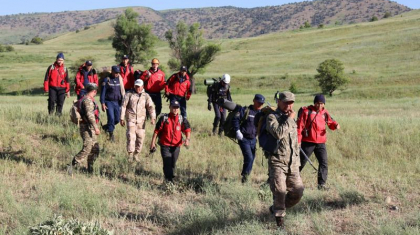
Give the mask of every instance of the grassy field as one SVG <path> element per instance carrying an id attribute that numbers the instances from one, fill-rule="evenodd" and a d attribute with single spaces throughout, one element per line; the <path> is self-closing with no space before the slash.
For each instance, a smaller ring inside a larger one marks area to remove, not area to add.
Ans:
<path id="1" fill-rule="evenodd" d="M 313 78 L 317 65 L 325 59 L 334 58 L 343 61 L 351 81 L 348 88 L 327 99 L 326 107 L 342 127 L 338 132 L 328 132 L 329 174 L 329 191 L 317 191 L 316 176 L 308 165 L 302 173 L 305 187 L 304 196 L 299 204 L 287 212 L 286 231 L 277 231 L 273 217 L 267 212 L 273 198 L 266 182 L 267 176 L 267 163 L 259 149 L 250 182 L 244 185 L 240 183 L 240 173 L 243 160 L 238 146 L 228 139 L 210 136 L 213 113 L 206 110 L 206 98 L 202 92 L 204 86 L 199 87 L 199 94 L 193 95 L 188 104 L 188 115 L 193 130 L 191 148 L 181 150 L 175 185 L 164 185 L 160 153 L 147 157 L 147 147 L 150 142 L 152 125 L 148 125 L 141 163 L 137 167 L 128 163 L 125 148 L 125 130 L 118 125 L 116 132 L 116 143 L 108 143 L 104 134 L 100 136 L 101 155 L 95 164 L 94 174 L 90 175 L 81 168 L 72 179 L 66 173 L 66 166 L 80 149 L 82 143 L 76 127 L 69 120 L 70 99 L 65 101 L 65 113 L 61 118 L 47 116 L 47 95 L 19 95 L 39 92 L 45 70 L 54 59 L 58 51 L 64 51 L 67 65 L 84 56 L 94 56 L 96 68 L 113 65 L 113 51 L 107 38 L 112 32 L 108 22 L 77 33 L 69 33 L 36 46 L 17 45 L 15 52 L 0 54 L 0 81 L 6 92 L 17 92 L 17 96 L 5 95 L 0 98 L 0 234 L 27 234 L 30 227 L 60 215 L 67 219 L 75 218 L 81 221 L 98 221 L 101 226 L 118 234 L 372 234 L 420 234 L 420 161 L 418 155 L 420 120 L 419 49 L 420 11 L 413 12 L 378 22 L 267 35 L 261 37 L 221 41 L 223 50 L 205 74 L 197 76 L 199 80 L 228 73 L 233 76 L 232 91 L 234 101 L 243 105 L 251 103 L 254 93 L 261 93 L 273 104 L 274 91 L 287 89 L 292 81 L 297 83 L 299 91 L 295 109 L 312 103 L 312 94 L 319 91 Z M 161 61 L 168 61 L 170 52 L 165 42 L 160 42 L 157 49 Z M 102 113 L 102 121 L 107 117 Z"/>
<path id="2" fill-rule="evenodd" d="M 65 166 L 81 148 L 81 139 L 75 126 L 69 122 L 67 114 L 60 118 L 47 116 L 46 97 L 2 97 L 0 104 L 0 175 L 0 234 L 25 234 L 29 227 L 52 218 L 55 214 L 84 221 L 99 221 L 102 226 L 119 234 L 283 234 L 275 229 L 274 220 L 267 211 L 271 203 L 271 192 L 265 182 L 267 178 L 267 163 L 259 149 L 250 184 L 241 185 L 240 180 L 242 158 L 239 147 L 228 139 L 210 136 L 212 115 L 203 104 L 204 95 L 195 95 L 189 103 L 188 109 L 193 131 L 191 149 L 182 148 L 177 171 L 177 184 L 173 186 L 163 186 L 162 162 L 159 154 L 147 156 L 147 147 L 143 149 L 141 164 L 135 167 L 128 163 L 125 151 L 125 130 L 119 126 L 116 130 L 116 143 L 108 143 L 103 133 L 100 138 L 101 154 L 95 165 L 95 174 L 89 175 L 82 170 L 72 178 L 66 175 Z M 420 164 L 417 147 L 420 142 L 420 101 L 414 98 L 363 101 L 327 99 L 327 107 L 343 128 L 338 131 L 329 133 L 328 145 L 330 169 L 329 182 L 331 190 L 326 192 L 316 190 L 316 175 L 309 166 L 304 169 L 302 175 L 306 189 L 302 201 L 287 213 L 287 234 L 418 234 L 420 230 L 419 196 Z M 310 103 L 310 96 L 299 94 L 296 108 Z M 238 103 L 247 104 L 253 98 L 251 94 L 234 96 Z M 148 124 L 145 147 L 149 145 L 152 127 Z M 70 108 L 67 100 L 65 110 Z M 270 93 L 262 93 L 268 97 Z"/>

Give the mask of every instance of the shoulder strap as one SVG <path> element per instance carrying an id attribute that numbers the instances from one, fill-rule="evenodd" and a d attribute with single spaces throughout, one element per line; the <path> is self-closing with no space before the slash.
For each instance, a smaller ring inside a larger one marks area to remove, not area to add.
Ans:
<path id="1" fill-rule="evenodd" d="M 240 122 L 240 126 L 246 121 L 249 115 L 250 109 L 248 106 L 245 110 L 244 115 L 241 120 Z"/>

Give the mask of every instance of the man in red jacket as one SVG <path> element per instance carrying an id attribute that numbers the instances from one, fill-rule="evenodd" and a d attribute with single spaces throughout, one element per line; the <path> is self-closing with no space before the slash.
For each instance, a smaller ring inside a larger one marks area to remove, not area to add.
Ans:
<path id="1" fill-rule="evenodd" d="M 75 86 L 75 91 L 77 95 L 77 99 L 79 99 L 84 96 L 87 92 L 86 91 L 85 86 L 90 83 L 95 83 L 98 87 L 98 77 L 95 69 L 92 68 L 92 61 L 86 61 L 79 69 L 79 70 L 76 75 L 75 79 L 76 87 Z"/>
<path id="2" fill-rule="evenodd" d="M 55 63 L 49 66 L 46 72 L 44 79 L 44 91 L 49 94 L 48 103 L 48 108 L 49 114 L 53 114 L 55 109 L 56 115 L 60 116 L 62 114 L 62 110 L 66 95 L 70 98 L 70 86 L 68 76 L 68 71 L 64 64 L 64 57 L 63 53 L 59 53 L 56 58 Z"/>
<path id="3" fill-rule="evenodd" d="M 187 68 L 186 66 L 182 66 L 179 72 L 172 75 L 167 81 L 166 87 L 165 88 L 165 92 L 166 96 L 168 96 L 170 100 L 171 101 L 175 100 L 179 102 L 181 111 L 181 115 L 186 119 L 187 118 L 186 105 L 186 101 L 190 99 L 191 95 L 191 84 L 190 79 L 187 73 Z"/>
<path id="4" fill-rule="evenodd" d="M 303 107 L 298 116 L 297 124 L 298 126 L 298 142 L 301 143 L 301 148 L 308 158 L 309 158 L 313 151 L 319 163 L 318 172 L 318 189 L 323 190 L 328 189 L 324 186 L 327 180 L 328 170 L 326 142 L 326 126 L 332 130 L 340 129 L 339 124 L 333 119 L 325 108 L 325 97 L 321 94 L 317 94 L 314 99 L 314 104 L 307 107 Z M 307 162 L 306 158 L 301 151 L 300 156 L 301 163 L 300 170 L 301 171 Z"/>
<path id="5" fill-rule="evenodd" d="M 180 152 L 180 146 L 184 143 L 185 146 L 189 146 L 191 132 L 190 125 L 187 119 L 178 114 L 180 105 L 178 101 L 172 100 L 169 107 L 170 113 L 161 116 L 158 121 L 155 128 L 150 147 L 151 152 L 155 151 L 156 147 L 156 140 L 159 136 L 159 144 L 161 147 L 161 153 L 163 161 L 163 169 L 166 180 L 170 182 L 173 180 L 176 163 Z M 182 134 L 183 132 L 186 136 L 185 142 L 183 141 Z"/>
<path id="6" fill-rule="evenodd" d="M 153 103 L 155 104 L 156 116 L 157 116 L 161 113 L 162 105 L 161 91 L 165 88 L 166 83 L 165 82 L 165 73 L 161 70 L 159 68 L 159 61 L 157 58 L 153 58 L 151 62 L 151 66 L 149 70 L 144 71 L 140 77 L 140 79 L 144 81 L 144 87 L 145 91 L 149 94 L 152 99 Z"/>
<path id="7" fill-rule="evenodd" d="M 129 58 L 127 55 L 123 55 L 121 62 L 119 65 L 120 69 L 120 75 L 122 78 L 124 84 L 124 88 L 126 91 L 133 90 L 134 88 L 134 72 L 133 68 L 129 63 Z"/>

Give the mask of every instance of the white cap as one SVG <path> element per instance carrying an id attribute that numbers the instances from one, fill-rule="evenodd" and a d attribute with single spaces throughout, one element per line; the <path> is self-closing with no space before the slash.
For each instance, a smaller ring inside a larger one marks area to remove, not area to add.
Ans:
<path id="1" fill-rule="evenodd" d="M 221 80 L 227 84 L 231 83 L 230 82 L 230 78 L 231 79 L 229 74 L 225 74 L 223 75 Z"/>
<path id="2" fill-rule="evenodd" d="M 139 79 L 137 79 L 134 84 L 134 86 L 143 86 L 144 85 L 143 80 Z"/>

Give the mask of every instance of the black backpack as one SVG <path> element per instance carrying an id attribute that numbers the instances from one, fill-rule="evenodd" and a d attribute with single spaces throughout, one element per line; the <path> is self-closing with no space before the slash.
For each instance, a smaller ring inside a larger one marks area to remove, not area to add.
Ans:
<path id="1" fill-rule="evenodd" d="M 237 106 L 234 110 L 229 112 L 227 116 L 223 127 L 224 135 L 232 139 L 236 139 L 236 132 L 234 129 L 232 121 L 235 116 L 239 111 L 242 107 L 239 105 L 237 105 Z M 243 125 L 241 124 L 245 122 L 248 117 L 249 113 L 249 108 L 248 106 L 245 110 L 245 114 L 240 121 L 240 125 Z"/>
<path id="2" fill-rule="evenodd" d="M 268 115 L 273 114 L 278 118 L 278 114 L 275 113 L 276 107 L 266 106 L 261 111 L 261 113 L 259 117 L 257 129 L 257 133 L 259 145 L 265 152 L 274 153 L 276 152 L 279 146 L 279 140 L 277 139 L 266 130 L 267 124 L 267 119 Z"/>

